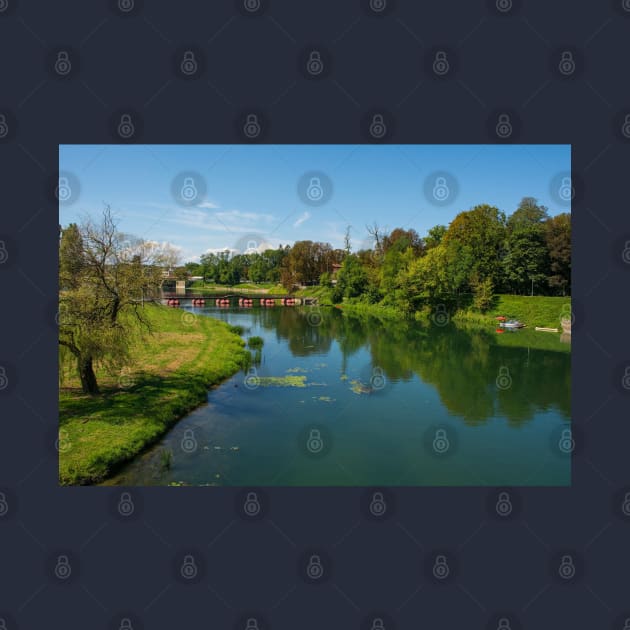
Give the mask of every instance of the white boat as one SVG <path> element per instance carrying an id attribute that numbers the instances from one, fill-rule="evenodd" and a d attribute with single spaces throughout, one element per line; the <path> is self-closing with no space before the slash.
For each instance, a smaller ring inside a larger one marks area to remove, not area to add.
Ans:
<path id="1" fill-rule="evenodd" d="M 499 326 L 503 328 L 510 329 L 516 329 L 525 327 L 525 324 L 517 320 L 507 320 L 509 321 L 501 322 L 500 321 Z"/>

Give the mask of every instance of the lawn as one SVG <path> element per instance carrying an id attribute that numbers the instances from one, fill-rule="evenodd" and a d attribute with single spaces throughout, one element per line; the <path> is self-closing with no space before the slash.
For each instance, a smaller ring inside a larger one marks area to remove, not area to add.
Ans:
<path id="1" fill-rule="evenodd" d="M 60 387 L 59 400 L 60 427 L 59 432 L 59 476 L 61 484 L 68 485 L 97 483 L 111 475 L 120 464 L 132 458 L 157 439 L 182 416 L 206 400 L 207 389 L 233 374 L 246 365 L 249 354 L 244 348 L 244 341 L 226 324 L 210 317 L 196 316 L 189 312 L 156 305 L 146 305 L 145 309 L 154 330 L 151 334 L 138 334 L 131 347 L 132 363 L 119 374 L 111 374 L 101 365 L 96 371 L 102 395 L 92 397 L 81 393 L 78 379 L 72 370 L 66 370 Z"/>

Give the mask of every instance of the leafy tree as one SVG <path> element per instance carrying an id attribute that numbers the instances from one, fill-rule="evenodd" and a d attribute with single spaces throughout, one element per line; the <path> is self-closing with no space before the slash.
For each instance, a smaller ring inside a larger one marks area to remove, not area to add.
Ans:
<path id="1" fill-rule="evenodd" d="M 329 272 L 325 272 L 321 274 L 320 279 L 320 285 L 324 287 L 330 287 L 332 286 L 332 282 L 331 275 Z"/>
<path id="2" fill-rule="evenodd" d="M 94 369 L 95 363 L 100 362 L 113 369 L 121 367 L 126 362 L 128 344 L 134 329 L 134 320 L 149 327 L 143 313 L 144 298 L 156 294 L 160 286 L 163 268 L 172 265 L 175 259 L 173 250 L 167 246 L 144 241 L 119 232 L 110 210 L 106 206 L 100 224 L 87 219 L 79 226 L 72 224 L 62 231 L 59 249 L 60 292 L 59 297 L 59 343 L 61 347 L 60 358 L 64 361 L 74 361 L 84 393 L 94 395 L 100 393 Z"/>
<path id="3" fill-rule="evenodd" d="M 368 277 L 357 256 L 352 254 L 346 257 L 338 274 L 336 287 L 341 293 L 345 297 L 351 298 L 360 296 L 365 290 L 368 284 Z"/>
<path id="4" fill-rule="evenodd" d="M 436 225 L 428 230 L 428 233 L 424 240 L 425 246 L 427 250 L 438 246 L 441 242 L 447 230 L 446 226 L 442 225 Z"/>
<path id="5" fill-rule="evenodd" d="M 563 296 L 568 292 L 570 293 L 571 273 L 571 223 L 570 214 L 566 213 L 562 213 L 547 220 L 545 227 L 545 239 L 549 254 L 550 266 L 551 274 L 548 279 L 548 283 L 550 287 L 560 290 Z"/>
<path id="6" fill-rule="evenodd" d="M 474 278 L 479 281 L 490 277 L 495 285 L 499 285 L 502 274 L 502 260 L 504 251 L 505 233 L 505 215 L 495 207 L 484 204 L 479 205 L 468 211 L 459 213 L 451 223 L 441 242 L 448 248 L 463 249 L 463 258 L 469 261 L 470 266 L 467 279 L 469 283 Z"/>
<path id="7" fill-rule="evenodd" d="M 503 265 L 506 283 L 512 292 L 521 293 L 527 293 L 532 288 L 534 283 L 540 283 L 546 279 L 548 266 L 547 247 L 545 241 L 545 226 L 544 222 L 548 217 L 547 208 L 538 205 L 536 199 L 529 197 L 524 197 L 517 210 L 508 218 L 507 223 L 506 253 Z"/>

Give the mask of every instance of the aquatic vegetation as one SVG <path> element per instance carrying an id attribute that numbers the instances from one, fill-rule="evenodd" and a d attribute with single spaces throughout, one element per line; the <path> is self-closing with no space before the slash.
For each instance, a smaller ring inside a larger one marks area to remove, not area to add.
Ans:
<path id="1" fill-rule="evenodd" d="M 335 402 L 336 399 L 334 399 L 328 396 L 321 396 L 317 397 L 313 397 L 314 400 L 318 400 L 323 402 L 327 402 L 332 403 L 330 402 Z"/>
<path id="2" fill-rule="evenodd" d="M 260 349 L 264 346 L 264 341 L 262 337 L 258 336 L 253 336 L 248 338 L 248 347 L 252 349 Z"/>
<path id="3" fill-rule="evenodd" d="M 356 379 L 350 381 L 350 389 L 356 394 L 369 394 L 372 392 L 372 388 L 369 386 Z"/>
<path id="4" fill-rule="evenodd" d="M 293 367 L 295 368 L 290 368 L 285 371 L 288 373 L 307 373 L 309 370 L 305 368 L 299 367 Z"/>
<path id="5" fill-rule="evenodd" d="M 162 449 L 160 452 L 160 463 L 162 470 L 168 470 L 171 468 L 173 455 L 171 449 Z"/>
<path id="6" fill-rule="evenodd" d="M 279 387 L 306 387 L 306 376 L 301 375 L 299 376 L 268 377 L 258 377 L 258 385 L 264 387 L 272 386 Z"/>
<path id="7" fill-rule="evenodd" d="M 340 376 L 340 380 L 345 381 L 349 379 L 347 378 L 349 378 L 347 374 L 343 374 Z"/>

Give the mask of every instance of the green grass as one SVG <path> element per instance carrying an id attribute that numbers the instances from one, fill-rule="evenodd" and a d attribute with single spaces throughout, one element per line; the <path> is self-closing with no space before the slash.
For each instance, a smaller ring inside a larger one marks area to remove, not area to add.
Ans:
<path id="1" fill-rule="evenodd" d="M 312 286 L 314 287 L 309 287 L 296 291 L 295 295 L 299 297 L 308 297 L 317 298 L 319 306 L 328 306 L 332 305 L 332 288 L 321 286 Z"/>
<path id="2" fill-rule="evenodd" d="M 204 283 L 200 281 L 195 281 L 187 288 L 207 294 L 218 295 L 223 295 L 231 293 L 255 294 L 265 294 L 270 293 L 274 295 L 285 295 L 289 292 L 280 284 L 272 283 L 256 283 L 246 282 L 233 285 L 224 285 L 213 283 Z"/>
<path id="3" fill-rule="evenodd" d="M 123 376 L 108 374 L 102 366 L 96 370 L 102 394 L 93 398 L 81 393 L 77 377 L 71 371 L 60 387 L 59 398 L 60 430 L 59 476 L 61 484 L 70 485 L 98 483 L 111 475 L 120 464 L 129 460 L 158 439 L 180 418 L 206 400 L 207 389 L 233 374 L 247 364 L 249 353 L 244 350 L 244 341 L 225 324 L 210 317 L 191 318 L 185 311 L 148 304 L 145 309 L 155 331 L 149 335 L 138 335 L 131 347 L 132 363 Z"/>
<path id="4" fill-rule="evenodd" d="M 504 316 L 517 319 L 526 324 L 528 328 L 543 327 L 557 328 L 561 331 L 560 318 L 563 313 L 570 314 L 571 297 L 566 297 L 498 295 L 495 300 L 495 305 L 487 312 L 483 314 L 469 310 L 459 312 L 454 315 L 454 321 L 463 321 L 483 323 L 496 322 L 496 316 Z"/>

